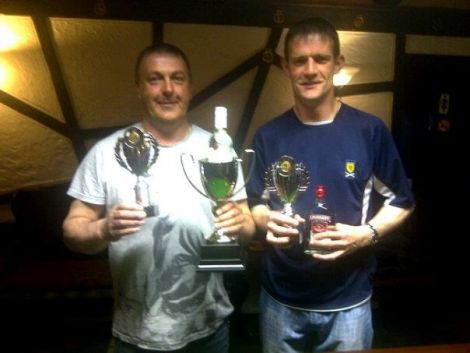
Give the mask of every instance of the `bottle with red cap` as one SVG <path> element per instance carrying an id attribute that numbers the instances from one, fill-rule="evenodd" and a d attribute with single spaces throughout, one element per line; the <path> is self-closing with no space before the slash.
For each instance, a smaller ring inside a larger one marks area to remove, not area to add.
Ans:
<path id="1" fill-rule="evenodd" d="M 308 241 L 314 234 L 326 231 L 328 226 L 334 224 L 334 218 L 332 213 L 328 207 L 326 202 L 326 198 L 327 192 L 325 186 L 320 184 L 316 186 L 314 192 L 315 200 L 313 208 L 310 211 L 307 217 L 308 227 L 308 234 L 307 245 Z M 305 248 L 304 253 L 309 255 L 316 254 L 327 254 L 329 251 L 321 249 Z"/>

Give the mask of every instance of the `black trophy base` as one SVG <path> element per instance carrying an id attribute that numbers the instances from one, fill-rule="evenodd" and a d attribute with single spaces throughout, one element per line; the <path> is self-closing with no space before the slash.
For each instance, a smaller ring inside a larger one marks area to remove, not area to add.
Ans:
<path id="1" fill-rule="evenodd" d="M 197 271 L 213 272 L 244 271 L 245 269 L 244 253 L 241 247 L 238 243 L 221 243 L 217 244 L 206 244 L 202 245 L 199 265 L 197 267 Z"/>

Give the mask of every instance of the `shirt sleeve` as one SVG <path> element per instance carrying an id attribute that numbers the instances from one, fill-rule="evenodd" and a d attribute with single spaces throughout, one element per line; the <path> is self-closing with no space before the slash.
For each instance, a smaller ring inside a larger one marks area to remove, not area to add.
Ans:
<path id="1" fill-rule="evenodd" d="M 392 136 L 384 124 L 380 124 L 375 127 L 373 138 L 373 147 L 375 151 L 373 174 L 374 189 L 385 198 L 385 203 L 396 207 L 407 208 L 414 206 L 414 197 L 411 190 L 411 181 L 407 176 L 402 162 Z"/>

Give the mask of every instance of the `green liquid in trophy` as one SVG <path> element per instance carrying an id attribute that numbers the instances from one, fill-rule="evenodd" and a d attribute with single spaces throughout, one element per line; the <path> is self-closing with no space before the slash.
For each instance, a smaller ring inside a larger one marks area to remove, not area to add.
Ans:
<path id="1" fill-rule="evenodd" d="M 215 199 L 221 199 L 228 198 L 230 195 L 232 189 L 232 185 L 227 179 L 214 177 L 207 180 L 207 190 L 210 195 Z"/>
<path id="2" fill-rule="evenodd" d="M 277 192 L 280 199 L 283 203 L 293 203 L 297 198 L 299 193 L 298 188 L 298 177 L 294 174 L 287 175 L 283 175 L 277 174 L 275 182 Z"/>
<path id="3" fill-rule="evenodd" d="M 203 185 L 209 197 L 216 201 L 225 199 L 230 197 L 233 191 L 236 182 L 238 170 L 237 160 L 232 160 L 234 161 L 219 163 L 213 163 L 202 161 L 201 164 L 201 172 Z"/>
<path id="4" fill-rule="evenodd" d="M 283 203 L 292 203 L 295 201 L 296 201 L 298 194 L 298 190 L 296 189 L 292 190 L 284 189 L 278 191 L 278 194 L 280 198 Z"/>

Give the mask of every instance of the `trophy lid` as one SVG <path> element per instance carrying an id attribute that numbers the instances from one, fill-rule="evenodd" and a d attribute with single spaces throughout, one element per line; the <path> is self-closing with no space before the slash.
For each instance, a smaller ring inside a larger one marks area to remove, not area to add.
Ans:
<path id="1" fill-rule="evenodd" d="M 226 107 L 221 106 L 217 106 L 216 108 L 215 106 L 215 128 L 218 129 L 226 129 L 227 127 L 227 111 Z"/>

